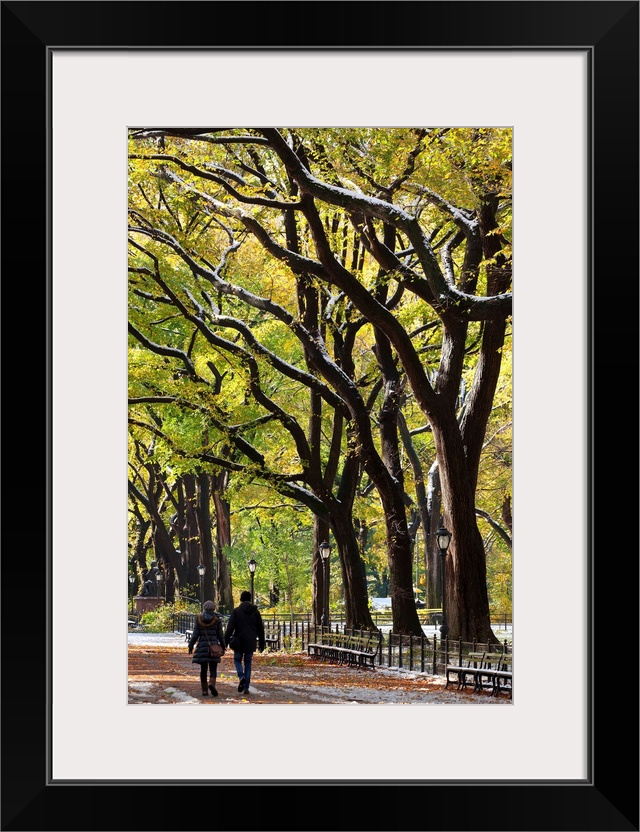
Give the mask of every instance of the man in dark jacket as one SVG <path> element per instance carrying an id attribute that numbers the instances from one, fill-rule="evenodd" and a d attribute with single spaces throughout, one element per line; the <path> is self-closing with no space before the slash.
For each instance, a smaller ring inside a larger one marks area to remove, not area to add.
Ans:
<path id="1" fill-rule="evenodd" d="M 234 609 L 228 621 L 225 633 L 225 642 L 234 652 L 234 664 L 239 679 L 238 692 L 248 694 L 250 693 L 250 685 L 252 661 L 252 656 L 256 649 L 257 644 L 259 652 L 263 652 L 265 645 L 265 637 L 263 621 L 257 608 L 251 601 L 251 592 L 243 591 L 240 597 L 241 604 Z"/>

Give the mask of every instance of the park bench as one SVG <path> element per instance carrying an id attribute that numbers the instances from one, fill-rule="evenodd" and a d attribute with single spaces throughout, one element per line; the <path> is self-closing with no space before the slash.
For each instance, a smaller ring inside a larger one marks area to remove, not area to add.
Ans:
<path id="1" fill-rule="evenodd" d="M 485 652 L 481 667 L 473 674 L 474 688 L 476 691 L 480 692 L 488 688 L 493 693 L 495 677 L 496 673 L 500 672 L 504 658 L 506 654 L 502 652 Z"/>
<path id="2" fill-rule="evenodd" d="M 279 632 L 274 633 L 265 633 L 265 644 L 269 649 L 278 650 L 280 649 L 280 639 Z"/>
<path id="3" fill-rule="evenodd" d="M 375 663 L 375 659 L 379 652 L 381 639 L 381 633 L 372 631 L 369 631 L 364 634 L 350 636 L 346 647 L 348 663 L 363 666 L 369 665 L 373 668 Z"/>
<path id="4" fill-rule="evenodd" d="M 475 691 L 480 692 L 486 688 L 491 688 L 492 695 L 494 693 L 496 674 L 502 673 L 502 667 L 506 659 L 510 661 L 511 657 L 507 654 L 502 652 L 478 651 L 471 651 L 466 658 L 466 663 L 446 665 L 446 689 L 453 680 L 453 676 L 457 682 L 457 690 L 464 689 L 472 682 Z M 505 676 L 503 680 L 509 678 Z"/>
<path id="5" fill-rule="evenodd" d="M 502 660 L 498 669 L 493 672 L 492 678 L 493 682 L 492 695 L 499 695 L 501 690 L 508 691 L 512 698 L 512 654 L 504 654 Z"/>
<path id="6" fill-rule="evenodd" d="M 315 641 L 307 643 L 307 652 L 309 656 L 314 658 L 329 659 L 337 655 L 336 651 L 339 646 L 342 634 L 329 631 L 321 631 L 319 638 Z"/>
<path id="7" fill-rule="evenodd" d="M 374 666 L 375 658 L 379 650 L 381 634 L 373 631 L 369 631 L 358 634 L 351 634 L 327 631 L 321 633 L 320 640 L 307 644 L 307 652 L 310 657 L 322 659 L 340 664 L 346 664 L 358 666 Z"/>
<path id="8" fill-rule="evenodd" d="M 472 651 L 467 655 L 466 660 L 461 661 L 457 664 L 447 664 L 446 669 L 446 679 L 445 688 L 448 688 L 453 681 L 457 681 L 457 690 L 466 687 L 466 681 L 468 677 L 476 672 L 482 665 L 486 651 Z"/>

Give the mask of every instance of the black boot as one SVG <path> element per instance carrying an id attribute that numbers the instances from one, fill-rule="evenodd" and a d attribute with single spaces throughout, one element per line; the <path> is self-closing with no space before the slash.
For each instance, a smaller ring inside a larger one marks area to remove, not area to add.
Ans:
<path id="1" fill-rule="evenodd" d="M 209 686 L 209 691 L 210 689 L 212 697 L 217 697 L 219 694 L 215 686 L 215 680 L 211 680 Z"/>
<path id="2" fill-rule="evenodd" d="M 207 696 L 209 695 L 207 686 L 206 682 L 201 682 L 202 694 L 202 696 Z"/>

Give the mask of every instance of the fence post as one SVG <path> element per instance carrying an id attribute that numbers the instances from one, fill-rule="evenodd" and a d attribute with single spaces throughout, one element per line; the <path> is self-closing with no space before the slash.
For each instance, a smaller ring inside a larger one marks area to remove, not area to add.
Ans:
<path id="1" fill-rule="evenodd" d="M 434 632 L 433 641 L 433 675 L 437 675 L 437 634 L 438 633 Z"/>
<path id="2" fill-rule="evenodd" d="M 414 635 L 410 634 L 409 651 L 409 670 L 412 671 L 413 669 L 413 636 Z"/>
<path id="3" fill-rule="evenodd" d="M 421 672 L 424 673 L 425 665 L 425 637 L 423 632 L 421 639 L 421 645 L 420 649 L 421 653 Z"/>

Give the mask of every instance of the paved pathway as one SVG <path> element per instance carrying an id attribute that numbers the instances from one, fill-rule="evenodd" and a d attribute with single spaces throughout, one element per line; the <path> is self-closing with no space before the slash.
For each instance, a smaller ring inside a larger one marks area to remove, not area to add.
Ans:
<path id="1" fill-rule="evenodd" d="M 333 665 L 309 658 L 306 654 L 255 653 L 250 696 L 237 692 L 237 677 L 229 650 L 219 665 L 217 688 L 220 694 L 217 698 L 200 696 L 199 666 L 192 664 L 183 636 L 172 634 L 150 634 L 130 632 L 129 637 L 129 704 L 369 704 L 508 704 L 512 701 L 505 695 L 493 697 L 488 693 L 476 693 L 469 691 L 445 690 L 443 677 L 384 668 L 355 668 Z"/>

